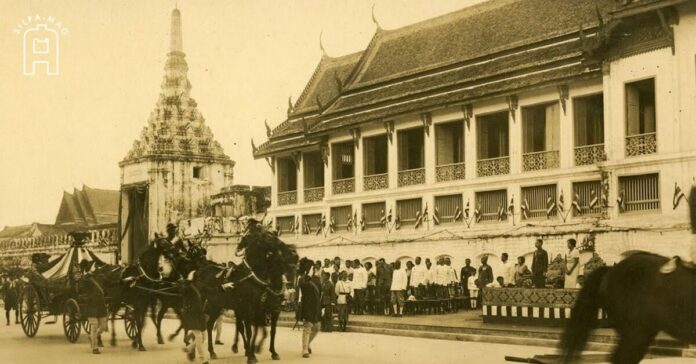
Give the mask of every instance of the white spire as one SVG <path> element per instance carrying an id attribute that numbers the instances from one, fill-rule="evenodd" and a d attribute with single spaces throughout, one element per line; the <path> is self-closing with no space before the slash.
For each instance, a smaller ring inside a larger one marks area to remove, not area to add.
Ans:
<path id="1" fill-rule="evenodd" d="M 170 52 L 183 52 L 182 36 L 181 15 L 179 9 L 175 8 L 172 12 L 171 21 L 170 46 Z"/>

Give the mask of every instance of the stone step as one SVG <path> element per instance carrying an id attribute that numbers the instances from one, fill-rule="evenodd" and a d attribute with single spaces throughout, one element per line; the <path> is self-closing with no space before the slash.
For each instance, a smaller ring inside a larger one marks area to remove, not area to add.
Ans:
<path id="1" fill-rule="evenodd" d="M 353 320 L 349 322 L 348 331 L 353 332 L 413 337 L 448 340 L 480 342 L 508 344 L 557 348 L 561 337 L 561 331 L 514 329 L 508 329 L 497 327 L 483 328 L 434 326 L 374 321 Z M 683 356 L 689 354 L 696 356 L 696 350 L 692 349 L 676 340 L 659 338 L 650 348 L 649 353 L 660 356 Z M 586 350 L 601 352 L 611 352 L 616 344 L 619 337 L 612 333 L 590 335 Z M 289 317 L 281 317 L 278 324 L 285 327 L 292 327 L 295 321 Z"/>

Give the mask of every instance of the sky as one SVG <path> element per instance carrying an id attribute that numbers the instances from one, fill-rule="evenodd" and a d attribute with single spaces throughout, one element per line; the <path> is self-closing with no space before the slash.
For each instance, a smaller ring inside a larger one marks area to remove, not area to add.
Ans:
<path id="1" fill-rule="evenodd" d="M 63 193 L 86 185 L 93 188 L 119 189 L 120 182 L 119 161 L 123 159 L 146 122 L 159 94 L 168 47 L 171 10 L 177 5 L 182 14 L 183 45 L 189 67 L 189 78 L 193 87 L 191 93 L 210 128 L 229 156 L 236 161 L 234 184 L 271 185 L 271 171 L 264 160 L 253 160 L 250 143 L 252 137 L 257 145 L 266 140 L 264 119 L 273 127 L 285 120 L 288 98 L 297 99 L 321 58 L 319 36 L 321 32 L 327 55 L 338 56 L 362 50 L 367 46 L 376 29 L 372 19 L 372 6 L 382 29 L 393 29 L 460 9 L 483 0 L 178 0 L 1 0 L 0 5 L 0 226 L 54 222 Z M 23 31 L 47 21 L 57 31 L 60 46 L 58 75 L 48 76 L 40 66 L 36 75 L 23 75 Z"/>

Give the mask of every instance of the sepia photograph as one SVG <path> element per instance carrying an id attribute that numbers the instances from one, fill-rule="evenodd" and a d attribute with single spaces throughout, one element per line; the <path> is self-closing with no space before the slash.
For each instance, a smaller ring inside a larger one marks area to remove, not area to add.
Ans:
<path id="1" fill-rule="evenodd" d="M 393 364 L 506 363 L 567 364 L 696 364 L 696 0 L 0 0 L 0 314 L 0 364 L 355 363 Z"/>

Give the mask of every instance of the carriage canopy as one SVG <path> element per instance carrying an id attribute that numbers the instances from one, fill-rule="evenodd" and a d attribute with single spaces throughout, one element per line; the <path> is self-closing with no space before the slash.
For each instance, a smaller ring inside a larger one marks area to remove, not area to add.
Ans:
<path id="1" fill-rule="evenodd" d="M 74 246 L 76 245 L 70 247 L 68 251 L 60 256 L 49 262 L 48 268 L 40 274 L 47 279 L 58 279 L 68 276 L 72 273 L 73 267 L 79 266 L 79 264 L 82 260 L 86 260 L 90 262 L 94 262 L 94 267 L 99 267 L 107 264 L 103 261 L 91 251 L 83 246 Z"/>

